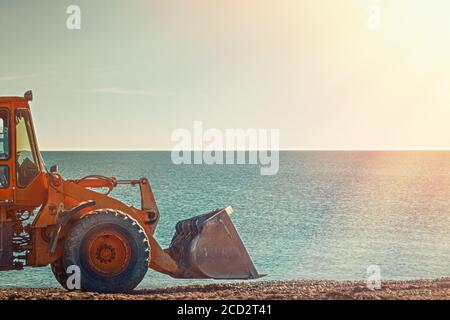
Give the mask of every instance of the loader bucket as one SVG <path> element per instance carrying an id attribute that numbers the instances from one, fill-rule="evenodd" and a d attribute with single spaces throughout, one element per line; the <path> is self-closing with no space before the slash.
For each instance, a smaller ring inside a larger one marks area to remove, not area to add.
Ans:
<path id="1" fill-rule="evenodd" d="M 168 252 L 177 263 L 179 270 L 174 276 L 180 278 L 191 278 L 238 279 L 255 279 L 260 277 L 248 253 L 229 216 L 233 211 L 231 207 L 220 209 L 178 222 L 176 226 L 176 231 L 169 248 Z"/>

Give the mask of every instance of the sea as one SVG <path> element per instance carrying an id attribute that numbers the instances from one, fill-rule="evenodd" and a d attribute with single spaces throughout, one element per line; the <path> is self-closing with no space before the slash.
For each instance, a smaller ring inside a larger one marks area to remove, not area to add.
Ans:
<path id="1" fill-rule="evenodd" d="M 430 279 L 450 276 L 450 151 L 281 151 L 279 161 L 279 172 L 275 175 L 261 175 L 261 166 L 257 164 L 191 164 L 176 165 L 172 162 L 170 151 L 77 151 L 57 152 L 42 152 L 47 167 L 57 164 L 63 177 L 73 179 L 92 174 L 114 176 L 120 179 L 148 177 L 153 188 L 161 216 L 155 235 L 156 240 L 164 247 L 169 247 L 176 222 L 215 209 L 231 205 L 234 209 L 232 219 L 259 273 L 267 275 L 259 280 L 321 279 L 326 280 L 366 280 L 374 266 L 382 279 Z M 0 287 L 59 287 L 49 267 L 0 272 Z M 173 279 L 150 269 L 139 288 L 151 288 L 181 285 L 215 283 L 220 280 L 207 280 Z M 139 187 L 119 186 L 111 194 L 127 204 L 140 207 Z"/>

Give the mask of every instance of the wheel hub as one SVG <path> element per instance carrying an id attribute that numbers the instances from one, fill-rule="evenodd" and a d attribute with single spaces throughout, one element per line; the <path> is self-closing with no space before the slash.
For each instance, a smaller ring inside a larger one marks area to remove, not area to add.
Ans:
<path id="1" fill-rule="evenodd" d="M 115 249 L 110 245 L 105 243 L 104 243 L 97 248 L 96 259 L 100 261 L 101 263 L 105 264 L 110 263 L 115 259 L 116 255 Z"/>
<path id="2" fill-rule="evenodd" d="M 116 276 L 125 270 L 130 262 L 131 258 L 131 249 L 129 241 L 119 232 L 115 230 L 104 230 L 97 232 L 91 236 L 88 242 L 88 264 L 93 270 L 103 275 L 110 276 Z"/>

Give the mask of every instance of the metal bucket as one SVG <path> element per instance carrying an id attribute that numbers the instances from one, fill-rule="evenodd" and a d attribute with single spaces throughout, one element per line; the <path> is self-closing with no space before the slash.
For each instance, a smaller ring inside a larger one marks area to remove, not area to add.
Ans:
<path id="1" fill-rule="evenodd" d="M 233 279 L 255 279 L 261 277 L 258 273 L 246 249 L 229 216 L 233 211 L 231 207 L 217 210 L 178 222 L 176 226 L 176 231 L 170 246 L 167 251 L 173 259 L 177 262 L 179 270 L 174 276 L 178 278 L 196 278 Z"/>

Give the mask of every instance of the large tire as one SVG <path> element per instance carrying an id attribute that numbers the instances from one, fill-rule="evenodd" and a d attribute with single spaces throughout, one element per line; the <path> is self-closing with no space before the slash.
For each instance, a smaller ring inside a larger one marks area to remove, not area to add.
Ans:
<path id="1" fill-rule="evenodd" d="M 67 282 L 68 276 L 64 269 L 63 265 L 62 264 L 62 257 L 52 263 L 51 268 L 53 274 L 58 283 L 64 288 L 67 289 Z"/>
<path id="2" fill-rule="evenodd" d="M 148 241 L 142 227 L 133 219 L 124 213 L 110 209 L 101 209 L 83 217 L 69 232 L 65 243 L 63 255 L 60 260 L 56 262 L 51 266 L 57 280 L 63 287 L 67 288 L 67 276 L 65 272 L 69 266 L 74 265 L 80 267 L 81 285 L 81 290 L 107 293 L 126 292 L 134 289 L 143 279 L 148 269 L 150 252 Z"/>

